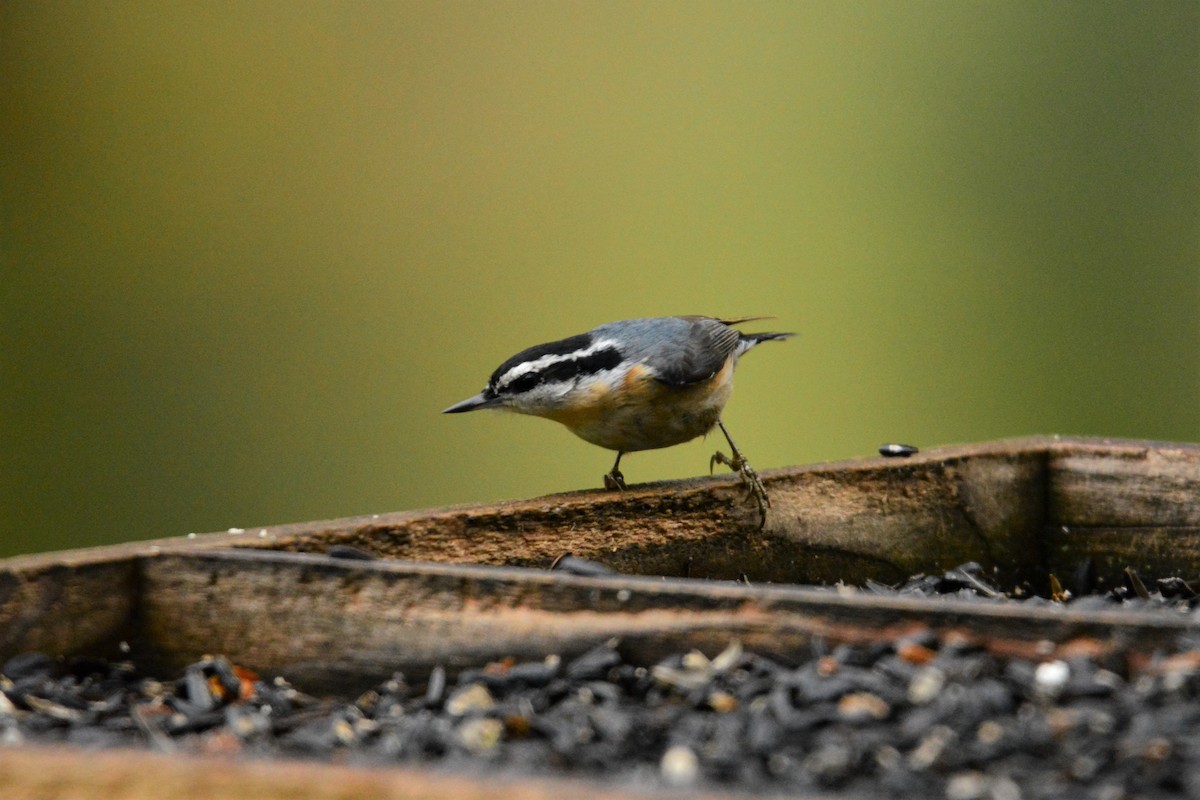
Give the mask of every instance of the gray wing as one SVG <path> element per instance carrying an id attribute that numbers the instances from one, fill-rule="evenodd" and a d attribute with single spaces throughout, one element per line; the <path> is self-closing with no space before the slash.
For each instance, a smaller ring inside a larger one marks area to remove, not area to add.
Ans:
<path id="1" fill-rule="evenodd" d="M 678 336 L 674 336 L 646 357 L 645 363 L 655 371 L 657 380 L 669 386 L 685 386 L 706 380 L 718 372 L 738 346 L 741 333 L 719 320 L 707 317 L 681 317 L 687 327 L 682 327 Z"/>

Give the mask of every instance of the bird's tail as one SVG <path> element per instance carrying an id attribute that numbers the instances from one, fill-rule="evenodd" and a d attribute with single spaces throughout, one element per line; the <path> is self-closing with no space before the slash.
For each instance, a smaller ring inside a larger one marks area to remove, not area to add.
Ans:
<path id="1" fill-rule="evenodd" d="M 738 351 L 739 356 L 760 343 L 770 341 L 783 340 L 794 336 L 795 334 L 791 332 L 762 332 L 748 333 L 740 332 Z"/>

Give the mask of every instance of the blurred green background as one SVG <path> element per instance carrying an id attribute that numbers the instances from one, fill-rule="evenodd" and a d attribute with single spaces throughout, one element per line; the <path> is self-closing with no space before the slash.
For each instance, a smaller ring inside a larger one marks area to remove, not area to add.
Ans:
<path id="1" fill-rule="evenodd" d="M 0 147 L 3 281 L 0 287 L 0 554 L 597 487 L 613 457 L 544 420 L 492 414 L 440 416 L 441 409 L 480 390 L 492 369 L 517 350 L 619 318 L 680 313 L 776 315 L 757 329 L 799 330 L 800 338 L 759 349 L 743 361 L 726 423 L 759 469 L 873 453 L 884 440 L 931 445 L 1047 432 L 1200 441 L 1200 4 L 1193 2 L 461 2 L 287 3 L 6 3 L 0 6 Z M 716 437 L 628 458 L 621 465 L 631 483 L 705 473 Z"/>

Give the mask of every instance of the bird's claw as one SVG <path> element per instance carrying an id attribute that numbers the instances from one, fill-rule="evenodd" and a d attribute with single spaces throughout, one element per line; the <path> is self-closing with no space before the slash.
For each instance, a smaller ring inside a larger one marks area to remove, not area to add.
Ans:
<path id="1" fill-rule="evenodd" d="M 611 472 L 604 475 L 603 482 L 606 489 L 612 491 L 624 491 L 627 487 L 622 473 L 618 470 L 614 468 Z"/>
<path id="2" fill-rule="evenodd" d="M 719 451 L 710 458 L 710 474 L 718 463 L 727 466 L 738 474 L 747 487 L 746 499 L 753 497 L 758 507 L 760 515 L 760 528 L 765 525 L 767 508 L 772 506 L 760 476 L 739 452 L 732 458 Z"/>

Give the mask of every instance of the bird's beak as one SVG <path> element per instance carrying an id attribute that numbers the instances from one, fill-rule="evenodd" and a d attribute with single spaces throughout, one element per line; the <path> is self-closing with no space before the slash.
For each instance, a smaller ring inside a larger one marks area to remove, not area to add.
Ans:
<path id="1" fill-rule="evenodd" d="M 486 392 L 481 393 L 444 409 L 442 413 L 459 413 L 471 411 L 484 408 L 492 408 L 500 406 L 502 402 L 498 397 L 492 396 L 488 396 Z"/>

